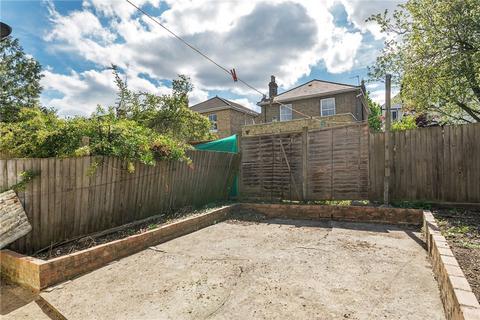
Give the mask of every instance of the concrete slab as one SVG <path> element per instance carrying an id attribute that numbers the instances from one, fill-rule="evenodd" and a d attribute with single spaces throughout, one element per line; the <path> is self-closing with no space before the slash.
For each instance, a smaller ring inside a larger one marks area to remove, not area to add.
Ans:
<path id="1" fill-rule="evenodd" d="M 34 320 L 48 320 L 50 319 L 42 310 L 39 304 L 37 303 L 38 295 L 29 290 L 23 288 L 19 286 L 6 282 L 2 279 L 0 283 L 0 319 L 11 320 L 15 319 Z"/>
<path id="2" fill-rule="evenodd" d="M 217 224 L 138 253 L 71 281 L 40 295 L 68 319 L 353 319 L 445 319 L 438 288 L 419 233 L 392 226 L 352 223 L 281 220 L 276 219 L 260 223 L 232 221 Z"/>

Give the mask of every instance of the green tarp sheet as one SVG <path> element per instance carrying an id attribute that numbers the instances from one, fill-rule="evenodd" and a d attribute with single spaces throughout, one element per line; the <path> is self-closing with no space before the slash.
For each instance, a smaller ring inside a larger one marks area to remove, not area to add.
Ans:
<path id="1" fill-rule="evenodd" d="M 196 145 L 194 149 L 208 151 L 222 152 L 237 153 L 238 151 L 237 139 L 237 135 L 233 135 L 228 137 L 206 143 Z M 236 175 L 233 184 L 230 194 L 233 197 L 238 195 L 238 175 Z"/>

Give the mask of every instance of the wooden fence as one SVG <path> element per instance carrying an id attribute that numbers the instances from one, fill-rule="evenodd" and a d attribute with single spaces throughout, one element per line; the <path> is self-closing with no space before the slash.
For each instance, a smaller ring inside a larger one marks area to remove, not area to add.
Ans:
<path id="1" fill-rule="evenodd" d="M 238 170 L 239 155 L 226 153 L 202 151 L 193 151 L 188 154 L 192 160 L 191 164 L 179 161 L 161 162 L 154 166 L 147 166 L 139 163 L 135 164 L 135 173 L 127 172 L 125 162 L 115 158 L 101 157 L 26 159 L 0 159 L 0 189 L 8 188 L 21 181 L 20 173 L 31 170 L 40 174 L 26 185 L 26 189 L 18 194 L 33 228 L 30 233 L 12 244 L 12 249 L 21 252 L 30 253 L 58 242 L 121 225 L 161 213 L 168 213 L 185 206 L 199 206 L 214 201 L 226 199 L 234 177 Z M 92 174 L 93 163 L 100 163 Z"/>
<path id="2" fill-rule="evenodd" d="M 308 131 L 305 127 L 302 132 L 297 132 L 250 136 L 242 136 L 241 141 L 241 149 L 242 155 L 240 179 L 240 194 L 242 198 L 264 200 L 295 200 L 366 199 L 368 195 L 368 128 L 367 124 L 352 124 L 348 125 Z"/>
<path id="3" fill-rule="evenodd" d="M 480 203 L 480 124 L 468 124 L 470 125 L 423 128 L 392 133 L 390 142 L 392 146 L 392 152 L 390 186 L 390 199 L 395 200 Z M 379 200 L 383 198 L 384 157 L 384 133 L 370 134 L 370 187 L 369 198 L 373 200 Z"/>

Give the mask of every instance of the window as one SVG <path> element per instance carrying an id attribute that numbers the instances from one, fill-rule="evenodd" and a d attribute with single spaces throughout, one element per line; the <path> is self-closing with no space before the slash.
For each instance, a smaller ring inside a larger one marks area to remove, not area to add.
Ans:
<path id="1" fill-rule="evenodd" d="M 391 114 L 392 121 L 394 121 L 398 120 L 398 110 L 393 110 L 392 109 Z"/>
<path id="2" fill-rule="evenodd" d="M 321 111 L 321 116 L 328 116 L 335 115 L 335 98 L 329 98 L 325 99 L 321 99 L 320 107 Z"/>
<path id="3" fill-rule="evenodd" d="M 207 116 L 211 124 L 210 131 L 215 132 L 219 131 L 218 130 L 217 121 L 217 115 L 215 114 L 211 114 Z"/>
<path id="4" fill-rule="evenodd" d="M 280 121 L 287 121 L 292 120 L 292 106 L 291 104 L 289 105 L 280 105 Z"/>

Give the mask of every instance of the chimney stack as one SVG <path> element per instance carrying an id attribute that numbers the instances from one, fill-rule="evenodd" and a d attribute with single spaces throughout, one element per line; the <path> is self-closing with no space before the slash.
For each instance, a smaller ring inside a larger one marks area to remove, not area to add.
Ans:
<path id="1" fill-rule="evenodd" d="M 278 86 L 275 81 L 275 77 L 273 74 L 271 77 L 271 80 L 269 84 L 269 98 L 272 98 L 276 96 L 277 95 L 278 87 Z"/>

